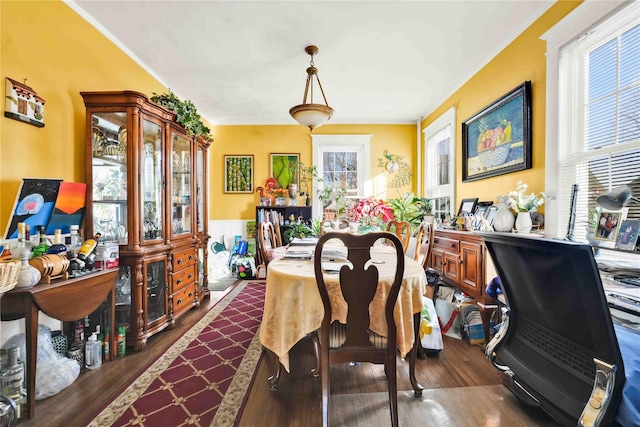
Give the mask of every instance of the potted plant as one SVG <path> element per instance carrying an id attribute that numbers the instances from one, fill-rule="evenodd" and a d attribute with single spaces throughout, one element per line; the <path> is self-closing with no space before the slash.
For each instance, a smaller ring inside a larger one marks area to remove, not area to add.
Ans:
<path id="1" fill-rule="evenodd" d="M 209 128 L 205 126 L 194 104 L 189 100 L 181 101 L 170 89 L 169 92 L 164 94 L 157 94 L 154 92 L 150 98 L 150 100 L 176 113 L 176 121 L 182 125 L 186 130 L 189 136 L 202 137 L 209 142 L 213 141 Z"/>
<path id="2" fill-rule="evenodd" d="M 313 166 L 305 166 L 302 162 L 298 162 L 298 174 L 300 186 L 300 196 L 304 198 L 305 203 L 306 207 L 310 205 L 310 188 L 313 178 L 317 177 L 316 168 Z"/>
<path id="3" fill-rule="evenodd" d="M 414 193 L 406 193 L 388 201 L 391 206 L 396 220 L 397 221 L 405 221 L 410 223 L 412 227 L 412 230 L 416 230 L 422 221 L 429 221 L 430 216 L 433 223 L 432 208 L 431 201 L 427 198 L 419 198 L 414 195 Z"/>

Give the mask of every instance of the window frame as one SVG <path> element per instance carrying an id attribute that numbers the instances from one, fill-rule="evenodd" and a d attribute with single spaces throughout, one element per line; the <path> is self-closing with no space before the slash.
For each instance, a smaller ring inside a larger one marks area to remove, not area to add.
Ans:
<path id="1" fill-rule="evenodd" d="M 452 107 L 427 126 L 423 131 L 424 175 L 423 173 L 424 193 L 424 197 L 432 199 L 449 197 L 449 215 L 453 215 L 453 208 L 455 204 L 456 178 L 456 132 L 457 128 L 456 117 L 456 107 Z M 449 184 L 440 186 L 436 186 L 437 163 L 438 159 L 433 154 L 434 148 L 429 145 L 429 140 L 450 126 L 449 147 L 450 156 L 449 165 Z M 432 173 L 429 171 L 436 171 Z"/>
<path id="2" fill-rule="evenodd" d="M 368 197 L 373 195 L 373 187 L 370 176 L 370 154 L 371 134 L 330 134 L 312 135 L 312 164 L 318 171 L 322 171 L 322 154 L 326 152 L 344 151 L 351 150 L 355 151 L 358 157 L 357 162 L 358 197 Z M 317 218 L 321 217 L 323 213 L 321 207 L 321 203 L 318 197 L 317 184 L 318 183 L 314 182 L 313 200 L 312 207 L 312 217 Z"/>
<path id="3" fill-rule="evenodd" d="M 539 38 L 547 42 L 546 61 L 546 124 L 545 137 L 546 141 L 545 152 L 545 192 L 555 197 L 545 202 L 545 234 L 549 237 L 565 237 L 568 225 L 560 222 L 561 210 L 564 206 L 566 197 L 556 197 L 562 192 L 570 191 L 565 188 L 561 189 L 558 185 L 559 173 L 559 162 L 560 114 L 560 65 L 561 49 L 566 45 L 602 22 L 607 18 L 622 11 L 625 7 L 633 7 L 634 1 L 630 3 L 624 0 L 613 0 L 605 2 L 590 0 L 586 0 Z"/>

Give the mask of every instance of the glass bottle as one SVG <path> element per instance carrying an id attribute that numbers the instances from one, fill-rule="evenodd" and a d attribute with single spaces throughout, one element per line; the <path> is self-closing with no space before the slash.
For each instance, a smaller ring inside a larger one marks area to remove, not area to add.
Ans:
<path id="1" fill-rule="evenodd" d="M 39 240 L 39 244 L 32 249 L 33 256 L 40 256 L 48 253 L 50 246 L 49 246 L 46 234 L 46 228 L 43 224 L 38 226 Z"/>
<path id="2" fill-rule="evenodd" d="M 57 254 L 66 255 L 67 251 L 67 247 L 64 245 L 62 236 L 61 229 L 55 229 L 54 234 L 53 245 L 49 248 L 48 253 L 51 254 Z"/>
<path id="3" fill-rule="evenodd" d="M 12 252 L 14 259 L 22 259 L 25 252 L 29 252 L 27 258 L 31 258 L 31 249 L 28 245 L 27 240 L 27 226 L 23 221 L 17 224 L 18 241 L 16 249 Z"/>
<path id="4" fill-rule="evenodd" d="M 94 250 L 96 249 L 99 238 L 101 235 L 101 233 L 96 233 L 94 237 L 86 240 L 84 242 L 77 252 L 77 256 L 81 261 L 86 262 L 86 261 Z"/>
<path id="5" fill-rule="evenodd" d="M 27 402 L 27 393 L 24 387 L 24 365 L 19 359 L 20 347 L 13 347 L 7 350 L 7 362 L 0 372 L 1 393 L 14 401 L 17 407 L 18 419 L 23 419 L 27 414 L 26 408 Z"/>

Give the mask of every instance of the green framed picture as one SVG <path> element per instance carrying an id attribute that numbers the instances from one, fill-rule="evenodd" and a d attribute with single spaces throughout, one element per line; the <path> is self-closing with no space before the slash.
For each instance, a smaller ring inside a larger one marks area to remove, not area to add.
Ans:
<path id="1" fill-rule="evenodd" d="M 270 156 L 270 163 L 271 167 L 270 170 L 271 176 L 276 179 L 277 187 L 287 189 L 290 184 L 294 184 L 299 185 L 299 176 L 298 172 L 299 154 L 294 154 L 272 153 Z"/>
<path id="2" fill-rule="evenodd" d="M 225 181 L 224 193 L 253 193 L 254 189 L 253 183 L 254 165 L 254 155 L 224 155 L 224 183 Z"/>

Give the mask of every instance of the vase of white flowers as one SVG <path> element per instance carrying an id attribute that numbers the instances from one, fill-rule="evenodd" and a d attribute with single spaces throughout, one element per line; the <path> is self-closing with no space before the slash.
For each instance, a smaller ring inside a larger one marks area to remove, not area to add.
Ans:
<path id="1" fill-rule="evenodd" d="M 521 233 L 530 233 L 532 226 L 531 213 L 535 212 L 539 206 L 544 203 L 544 199 L 548 197 L 544 192 L 537 194 L 535 193 L 525 194 L 528 187 L 529 186 L 521 181 L 518 181 L 516 191 L 511 191 L 505 196 L 499 196 L 500 201 L 504 203 L 515 212 L 517 213 L 517 217 L 515 221 L 516 230 Z"/>

